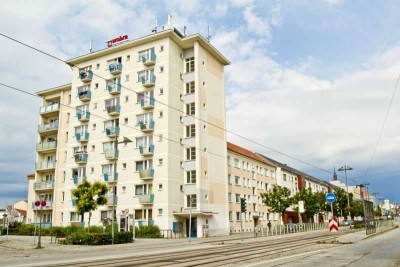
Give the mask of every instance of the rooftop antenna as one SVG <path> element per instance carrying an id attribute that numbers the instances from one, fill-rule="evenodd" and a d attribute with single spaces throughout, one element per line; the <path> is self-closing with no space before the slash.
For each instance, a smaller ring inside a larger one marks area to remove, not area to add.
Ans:
<path id="1" fill-rule="evenodd" d="M 210 26 L 208 26 L 208 33 L 207 38 L 206 38 L 209 43 L 211 38 L 210 30 Z"/>
<path id="2" fill-rule="evenodd" d="M 151 30 L 153 33 L 157 33 L 157 17 L 156 20 L 155 27 Z"/>
<path id="3" fill-rule="evenodd" d="M 186 26 L 184 26 L 184 31 L 183 29 L 184 35 L 185 37 L 186 35 Z"/>
<path id="4" fill-rule="evenodd" d="M 90 45 L 89 49 L 90 47 L 89 51 L 91 54 L 92 50 L 92 40 L 90 40 Z"/>

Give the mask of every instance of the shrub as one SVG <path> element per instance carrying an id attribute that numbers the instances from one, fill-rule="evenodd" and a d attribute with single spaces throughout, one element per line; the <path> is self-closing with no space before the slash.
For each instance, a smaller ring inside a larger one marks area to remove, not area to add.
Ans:
<path id="1" fill-rule="evenodd" d="M 159 238 L 160 236 L 160 230 L 158 226 L 154 225 L 149 225 L 147 226 L 141 226 L 138 228 L 136 227 L 135 232 L 136 234 L 134 235 L 138 238 Z"/>
<path id="2" fill-rule="evenodd" d="M 107 245 L 112 243 L 112 237 L 111 233 L 87 233 L 77 232 L 67 236 L 66 240 L 66 244 L 75 245 Z M 117 244 L 121 244 L 125 243 L 132 242 L 132 233 L 130 232 L 119 232 L 121 233 L 116 233 L 114 237 L 114 243 Z"/>
<path id="3" fill-rule="evenodd" d="M 112 224 L 107 224 L 109 225 L 106 225 L 105 233 L 106 231 L 106 233 L 110 233 L 111 235 L 112 229 Z M 116 223 L 114 223 L 114 234 L 117 234 L 118 232 L 118 224 Z"/>
<path id="4" fill-rule="evenodd" d="M 102 226 L 90 226 L 89 231 L 91 233 L 103 233 L 104 231 Z"/>
<path id="5" fill-rule="evenodd" d="M 21 225 L 18 229 L 18 235 L 34 235 L 35 227 L 35 225 L 31 224 L 24 224 L 26 225 Z"/>

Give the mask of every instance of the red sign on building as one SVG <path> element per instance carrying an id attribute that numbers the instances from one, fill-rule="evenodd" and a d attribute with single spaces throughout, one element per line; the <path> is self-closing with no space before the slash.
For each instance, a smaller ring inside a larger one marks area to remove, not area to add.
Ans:
<path id="1" fill-rule="evenodd" d="M 128 40 L 128 35 L 122 35 L 124 36 L 120 36 L 116 38 L 110 40 L 106 42 L 108 47 L 110 47 L 114 45 L 119 44 L 121 42 Z"/>

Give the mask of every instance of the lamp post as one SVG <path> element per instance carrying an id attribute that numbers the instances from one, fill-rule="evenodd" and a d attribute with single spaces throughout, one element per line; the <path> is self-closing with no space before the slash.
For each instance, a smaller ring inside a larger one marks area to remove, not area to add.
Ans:
<path id="1" fill-rule="evenodd" d="M 345 166 L 343 166 L 337 170 L 340 171 L 344 171 L 345 173 L 345 180 L 346 184 L 347 196 L 348 208 L 349 220 L 351 220 L 350 204 L 349 199 L 348 185 L 347 176 L 347 171 L 349 170 L 353 170 L 353 168 L 349 166 L 343 165 Z"/>
<path id="2" fill-rule="evenodd" d="M 189 231 L 188 229 L 189 237 L 189 244 L 191 241 L 191 235 L 192 219 L 192 195 L 189 195 L 189 206 L 190 210 L 189 217 Z"/>
<path id="3" fill-rule="evenodd" d="M 41 232 L 42 216 L 43 206 L 47 205 L 46 204 L 45 200 L 44 202 L 45 195 L 46 194 L 42 193 L 40 195 L 40 220 L 39 229 L 38 244 L 38 248 L 41 248 Z"/>
<path id="4" fill-rule="evenodd" d="M 112 202 L 112 228 L 112 246 L 114 243 L 114 231 L 115 213 L 116 189 L 116 181 L 115 177 L 116 177 L 117 170 L 118 154 L 117 156 L 114 165 L 113 183 L 112 196 L 113 197 Z M 123 137 L 123 141 L 122 142 L 118 142 L 118 135 L 116 135 L 115 140 L 115 151 L 118 151 L 118 144 L 122 143 L 126 144 L 132 142 L 129 138 Z M 133 231 L 135 230 L 134 228 Z"/>

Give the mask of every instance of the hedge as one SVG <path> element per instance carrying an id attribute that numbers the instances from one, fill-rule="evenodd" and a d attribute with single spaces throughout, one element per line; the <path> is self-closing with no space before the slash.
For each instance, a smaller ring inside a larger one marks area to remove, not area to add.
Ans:
<path id="1" fill-rule="evenodd" d="M 111 233 L 75 233 L 68 236 L 67 236 L 66 240 L 66 244 L 75 245 L 107 245 L 112 243 L 112 237 Z M 119 232 L 114 235 L 114 244 L 119 244 L 128 243 L 132 242 L 133 238 L 132 236 L 132 232 Z"/>

